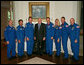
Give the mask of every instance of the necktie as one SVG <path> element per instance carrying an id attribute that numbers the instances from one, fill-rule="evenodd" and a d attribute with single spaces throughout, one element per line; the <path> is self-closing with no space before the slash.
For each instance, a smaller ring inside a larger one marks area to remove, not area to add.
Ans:
<path id="1" fill-rule="evenodd" d="M 40 28 L 40 24 L 38 24 L 38 31 Z"/>

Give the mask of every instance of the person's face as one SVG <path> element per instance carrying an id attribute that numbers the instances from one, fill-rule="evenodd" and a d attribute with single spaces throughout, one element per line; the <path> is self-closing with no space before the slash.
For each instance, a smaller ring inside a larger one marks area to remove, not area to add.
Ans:
<path id="1" fill-rule="evenodd" d="M 32 18 L 29 18 L 29 22 L 32 23 Z"/>
<path id="2" fill-rule="evenodd" d="M 74 23 L 74 19 L 70 19 L 70 24 L 73 25 Z"/>
<path id="3" fill-rule="evenodd" d="M 61 18 L 61 23 L 64 23 L 65 21 L 65 19 L 63 18 Z"/>
<path id="4" fill-rule="evenodd" d="M 23 24 L 22 20 L 21 22 L 20 20 L 19 25 L 22 26 Z"/>
<path id="5" fill-rule="evenodd" d="M 56 20 L 55 23 L 55 25 L 58 25 L 58 20 Z"/>
<path id="6" fill-rule="evenodd" d="M 12 20 L 10 20 L 9 23 L 10 26 L 12 26 Z"/>
<path id="7" fill-rule="evenodd" d="M 50 23 L 50 19 L 48 18 L 46 19 L 48 24 Z"/>
<path id="8" fill-rule="evenodd" d="M 40 17 L 38 20 L 38 24 L 41 24 L 42 21 Z"/>

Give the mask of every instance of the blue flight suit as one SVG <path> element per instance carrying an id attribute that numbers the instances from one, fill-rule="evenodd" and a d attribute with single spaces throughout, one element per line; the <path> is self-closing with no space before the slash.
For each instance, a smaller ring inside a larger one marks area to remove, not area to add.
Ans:
<path id="1" fill-rule="evenodd" d="M 79 25 L 74 23 L 74 24 L 69 26 L 69 36 L 71 43 L 71 48 L 73 53 L 73 57 L 77 60 L 79 60 L 78 55 L 79 57 L 79 40 L 80 30 Z M 75 43 L 75 40 L 77 40 L 77 43 Z"/>
<path id="2" fill-rule="evenodd" d="M 4 33 L 4 34 L 6 41 L 9 41 L 9 44 L 7 44 L 7 57 L 10 58 L 11 58 L 11 57 L 16 55 L 15 46 L 16 48 L 16 41 L 15 43 L 16 37 L 16 33 L 15 28 L 8 25 L 5 30 Z M 10 53 L 12 50 L 12 56 Z"/>
<path id="3" fill-rule="evenodd" d="M 62 29 L 61 30 L 62 42 L 64 53 L 64 58 L 68 58 L 68 51 L 67 47 L 68 35 L 68 25 L 65 21 L 64 24 L 61 24 Z"/>
<path id="4" fill-rule="evenodd" d="M 27 40 L 27 54 L 30 55 L 31 55 L 33 51 L 34 41 L 34 28 L 33 24 L 32 24 L 29 22 L 28 22 L 25 27 L 25 32 L 26 40 L 28 36 L 29 40 L 28 42 Z"/>
<path id="5" fill-rule="evenodd" d="M 46 53 L 50 55 L 52 55 L 53 51 L 52 53 L 53 47 L 53 39 L 52 41 L 51 37 L 54 37 L 54 30 L 53 23 L 50 22 L 49 26 L 47 23 L 46 26 Z"/>
<path id="6" fill-rule="evenodd" d="M 56 55 L 59 56 L 60 55 L 61 47 L 61 31 L 60 26 L 56 26 L 54 27 L 55 29 L 54 36 L 56 48 Z M 59 42 L 56 41 L 59 39 Z"/>
<path id="7" fill-rule="evenodd" d="M 25 33 L 24 27 L 19 25 L 16 30 L 17 40 L 20 40 L 20 43 L 18 43 L 18 55 L 21 56 L 24 54 L 24 45 Z"/>

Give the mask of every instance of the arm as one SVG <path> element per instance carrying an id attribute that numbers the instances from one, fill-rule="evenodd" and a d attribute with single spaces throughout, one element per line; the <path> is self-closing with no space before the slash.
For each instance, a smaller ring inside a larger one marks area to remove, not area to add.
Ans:
<path id="1" fill-rule="evenodd" d="M 28 37 L 29 37 L 28 31 L 29 33 L 29 27 L 27 26 L 30 26 L 26 24 L 25 31 L 25 36 L 28 42 L 29 39 Z"/>
<path id="2" fill-rule="evenodd" d="M 6 28 L 4 32 L 4 34 L 6 41 L 9 41 L 8 36 L 8 29 Z"/>
<path id="3" fill-rule="evenodd" d="M 44 25 L 43 36 L 44 38 L 46 35 L 46 27 L 44 23 Z"/>
<path id="4" fill-rule="evenodd" d="M 34 33 L 34 37 L 36 37 L 36 26 L 35 24 Z"/>
<path id="5" fill-rule="evenodd" d="M 20 32 L 19 28 L 17 28 L 16 32 L 17 40 L 21 40 L 18 38 L 20 38 L 20 34 L 19 36 Z"/>
<path id="6" fill-rule="evenodd" d="M 54 37 L 54 32 L 55 30 L 52 24 L 51 33 L 52 33 L 51 37 Z"/>
<path id="7" fill-rule="evenodd" d="M 59 29 L 58 32 L 59 32 L 58 37 L 60 41 L 61 38 L 61 29 Z"/>
<path id="8" fill-rule="evenodd" d="M 27 37 L 27 25 L 26 23 L 25 30 L 25 37 Z"/>
<path id="9" fill-rule="evenodd" d="M 78 26 L 76 26 L 75 33 L 75 40 L 79 41 L 77 40 L 79 40 L 80 31 L 80 27 Z"/>

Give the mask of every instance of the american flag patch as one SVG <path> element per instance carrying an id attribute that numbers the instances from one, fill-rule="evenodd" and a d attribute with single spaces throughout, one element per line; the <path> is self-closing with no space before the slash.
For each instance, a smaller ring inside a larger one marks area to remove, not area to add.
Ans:
<path id="1" fill-rule="evenodd" d="M 65 26 L 68 27 L 68 25 Z"/>
<path id="2" fill-rule="evenodd" d="M 78 25 L 76 28 L 80 28 Z"/>

